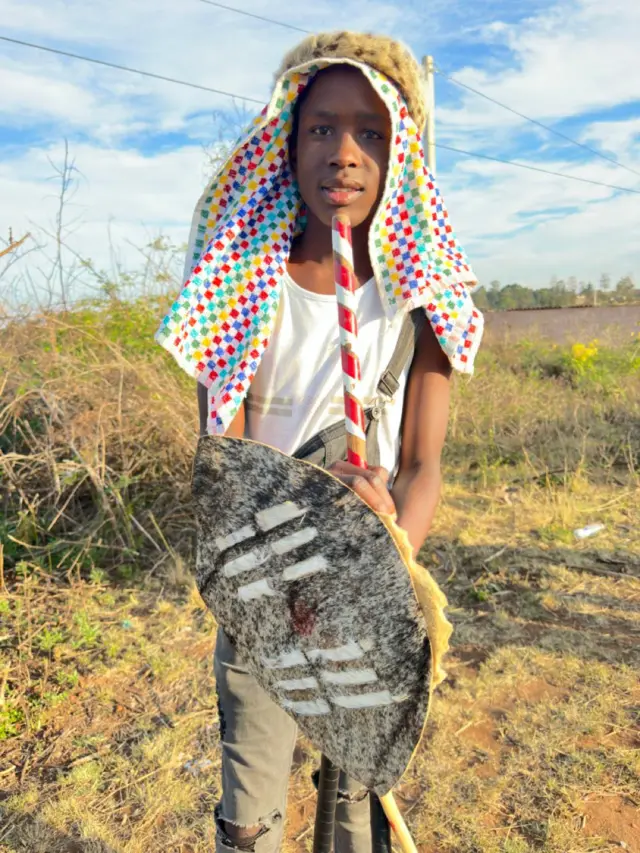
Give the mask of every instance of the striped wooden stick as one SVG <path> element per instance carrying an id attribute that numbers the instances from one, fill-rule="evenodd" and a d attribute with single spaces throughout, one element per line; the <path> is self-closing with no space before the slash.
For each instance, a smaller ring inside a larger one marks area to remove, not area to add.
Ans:
<path id="1" fill-rule="evenodd" d="M 358 353 L 357 340 L 358 330 L 355 309 L 355 291 L 356 287 L 353 257 L 352 237 L 350 220 L 344 215 L 335 215 L 332 221 L 332 242 L 334 265 L 334 278 L 338 303 L 347 439 L 348 461 L 361 468 L 367 468 L 366 455 L 366 426 L 360 389 L 361 375 L 361 365 Z M 397 839 L 403 853 L 418 853 L 391 791 L 379 800 L 384 814 Z M 389 843 L 379 815 L 376 822 L 380 838 L 373 840 L 376 850 L 385 848 Z M 374 803 L 374 813 L 376 795 L 371 793 Z"/>
<path id="2" fill-rule="evenodd" d="M 366 441 L 364 409 L 360 394 L 361 368 L 357 347 L 357 320 L 355 310 L 355 280 L 351 228 L 349 218 L 343 215 L 336 215 L 332 222 L 332 241 L 334 265 L 334 278 L 338 303 L 340 337 L 344 392 L 348 461 L 362 468 L 367 468 L 366 457 Z"/>

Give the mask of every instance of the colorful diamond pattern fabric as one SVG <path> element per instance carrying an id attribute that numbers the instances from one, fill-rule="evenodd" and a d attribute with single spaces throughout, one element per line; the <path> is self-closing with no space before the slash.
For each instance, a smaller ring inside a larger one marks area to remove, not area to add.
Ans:
<path id="1" fill-rule="evenodd" d="M 277 83 L 270 103 L 255 120 L 197 205 L 191 232 L 184 288 L 155 335 L 158 342 L 169 351 L 189 374 L 210 388 L 209 433 L 224 434 L 244 400 L 268 343 L 278 307 L 280 287 L 294 235 L 302 228 L 303 206 L 287 160 L 293 103 L 319 69 L 333 63 L 328 59 L 291 70 Z M 455 369 L 470 374 L 482 334 L 483 318 L 474 306 L 469 290 L 478 283 L 454 234 L 439 188 L 426 168 L 419 133 L 398 90 L 386 77 L 368 66 L 350 62 L 364 73 L 390 110 L 393 138 L 385 193 L 370 230 L 370 255 L 381 299 L 390 317 L 399 311 L 424 308 L 440 344 Z"/>

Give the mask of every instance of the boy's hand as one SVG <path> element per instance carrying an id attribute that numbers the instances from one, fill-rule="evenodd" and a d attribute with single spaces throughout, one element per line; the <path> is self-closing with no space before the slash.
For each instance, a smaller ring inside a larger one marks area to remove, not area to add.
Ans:
<path id="1" fill-rule="evenodd" d="M 380 466 L 367 469 L 362 469 L 348 462 L 339 461 L 335 463 L 327 470 L 350 488 L 376 512 L 396 516 L 396 509 L 393 499 L 387 487 L 389 472 Z"/>

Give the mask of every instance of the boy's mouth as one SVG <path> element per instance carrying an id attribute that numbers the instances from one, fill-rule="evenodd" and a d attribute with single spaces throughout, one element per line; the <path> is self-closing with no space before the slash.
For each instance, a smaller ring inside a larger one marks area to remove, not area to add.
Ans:
<path id="1" fill-rule="evenodd" d="M 325 184 L 321 188 L 322 193 L 330 205 L 338 207 L 348 206 L 361 196 L 365 189 L 359 183 L 348 181 L 343 182 L 333 182 Z"/>

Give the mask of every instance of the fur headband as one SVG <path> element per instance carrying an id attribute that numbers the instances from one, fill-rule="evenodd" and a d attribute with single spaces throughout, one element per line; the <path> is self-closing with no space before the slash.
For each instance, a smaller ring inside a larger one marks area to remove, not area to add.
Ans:
<path id="1" fill-rule="evenodd" d="M 424 130 L 427 113 L 422 79 L 419 65 L 408 49 L 400 43 L 386 36 L 343 31 L 314 34 L 305 39 L 285 56 L 276 76 L 276 81 L 287 71 L 317 59 L 347 59 L 368 65 L 386 76 L 399 88 L 406 102 L 410 113 L 420 132 Z"/>

